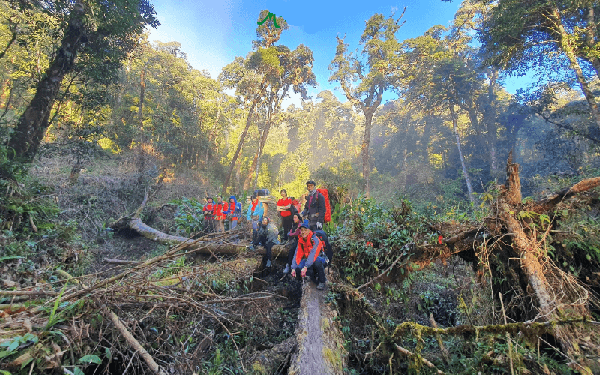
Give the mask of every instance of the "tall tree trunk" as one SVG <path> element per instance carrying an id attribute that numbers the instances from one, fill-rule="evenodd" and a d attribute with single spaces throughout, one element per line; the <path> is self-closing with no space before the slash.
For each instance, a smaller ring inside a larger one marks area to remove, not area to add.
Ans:
<path id="1" fill-rule="evenodd" d="M 85 38 L 83 20 L 85 13 L 85 9 L 81 1 L 77 1 L 74 6 L 69 17 L 68 25 L 61 42 L 61 46 L 57 52 L 54 59 L 38 84 L 34 97 L 22 115 L 9 141 L 8 146 L 15 153 L 9 153 L 10 157 L 22 158 L 26 161 L 32 161 L 36 154 L 44 134 L 48 126 L 49 117 L 53 104 L 58 93 L 64 76 L 73 69 L 76 56 Z"/>
<path id="2" fill-rule="evenodd" d="M 256 181 L 258 178 L 258 173 L 259 173 L 258 169 L 259 160 L 262 155 L 270 129 L 272 117 L 272 113 L 270 110 L 265 127 L 263 130 L 257 151 L 254 157 L 248 174 L 244 182 L 244 187 L 243 185 L 244 190 L 248 190 L 251 186 L 250 185 L 252 182 L 253 176 L 256 172 Z"/>
<path id="3" fill-rule="evenodd" d="M 430 141 L 432 125 L 432 123 L 434 120 L 432 116 L 428 113 L 425 117 L 425 124 L 423 134 L 421 141 L 421 146 L 422 150 L 421 150 L 424 161 L 424 163 L 429 164 L 429 150 L 428 146 Z M 405 149 L 405 155 L 406 153 L 406 147 Z"/>
<path id="4" fill-rule="evenodd" d="M 369 150 L 371 134 L 372 121 L 374 113 L 374 110 L 370 109 L 365 109 L 365 127 L 363 141 L 361 147 L 361 152 L 363 167 L 363 176 L 365 180 L 365 194 L 367 198 L 370 197 L 370 169 Z"/>
<path id="5" fill-rule="evenodd" d="M 457 143 L 457 147 L 462 168 L 463 175 L 466 181 L 468 191 L 469 199 L 474 205 L 475 200 L 471 183 L 462 152 L 461 147 L 461 143 L 460 136 L 458 132 L 457 121 L 457 117 L 454 109 L 454 105 L 450 103 L 449 107 L 452 120 L 453 124 L 453 127 Z"/>
<path id="6" fill-rule="evenodd" d="M 588 7 L 586 34 L 586 45 L 590 51 L 595 51 L 596 47 L 596 28 L 598 24 L 595 19 L 594 9 L 592 5 Z M 590 58 L 589 56 L 589 61 L 593 67 L 596 73 L 596 77 L 600 79 L 600 59 L 594 52 Z"/>
<path id="7" fill-rule="evenodd" d="M 143 107 L 145 96 L 145 77 L 146 71 L 145 66 L 142 70 L 140 77 L 140 91 L 138 111 L 138 118 L 139 122 L 140 136 L 138 148 L 138 161 L 137 165 L 138 169 L 138 182 L 143 184 L 143 175 L 145 168 L 145 157 L 143 148 L 146 141 L 144 126 L 143 121 Z"/>
<path id="8" fill-rule="evenodd" d="M 225 196 L 226 194 L 233 170 L 235 166 L 241 150 L 251 123 L 251 119 L 255 109 L 260 97 L 257 95 L 252 104 L 247 117 L 246 125 L 241 135 L 235 152 L 230 165 L 228 173 L 224 183 L 222 191 L 222 195 Z"/>
<path id="9" fill-rule="evenodd" d="M 497 127 L 496 123 L 497 119 L 497 98 L 496 94 L 498 86 L 497 80 L 498 76 L 498 70 L 490 67 L 491 73 L 487 74 L 489 78 L 488 97 L 489 104 L 486 109 L 485 114 L 485 120 L 487 127 L 488 144 L 490 160 L 490 175 L 495 176 L 498 171 L 498 159 L 496 147 L 497 139 Z"/>
<path id="10" fill-rule="evenodd" d="M 573 39 L 566 30 L 562 22 L 560 12 L 558 8 L 554 7 L 552 12 L 552 16 L 559 34 L 561 48 L 569 60 L 571 67 L 575 73 L 579 84 L 589 106 L 592 117 L 599 129 L 600 127 L 600 112 L 593 93 L 590 88 L 587 80 L 580 65 L 573 46 L 572 45 Z"/>

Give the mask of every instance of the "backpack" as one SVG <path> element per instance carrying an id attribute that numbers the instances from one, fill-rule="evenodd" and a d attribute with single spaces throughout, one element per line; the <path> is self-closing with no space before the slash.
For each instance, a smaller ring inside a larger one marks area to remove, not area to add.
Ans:
<path id="1" fill-rule="evenodd" d="M 324 223 L 327 223 L 331 221 L 331 207 L 328 195 L 328 190 L 324 188 L 318 188 L 317 191 L 324 196 L 326 210 L 325 212 Z"/>

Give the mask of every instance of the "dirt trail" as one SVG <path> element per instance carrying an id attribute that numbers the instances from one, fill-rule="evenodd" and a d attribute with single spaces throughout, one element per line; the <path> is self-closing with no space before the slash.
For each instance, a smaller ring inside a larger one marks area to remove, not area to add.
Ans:
<path id="1" fill-rule="evenodd" d="M 334 319 L 337 313 L 324 302 L 327 291 L 317 291 L 315 284 L 307 280 L 303 285 L 301 305 L 296 333 L 298 341 L 298 353 L 289 370 L 289 374 L 298 375 L 321 374 L 328 374 L 335 375 L 343 373 L 343 366 L 346 356 L 343 346 L 343 339 L 338 324 Z"/>

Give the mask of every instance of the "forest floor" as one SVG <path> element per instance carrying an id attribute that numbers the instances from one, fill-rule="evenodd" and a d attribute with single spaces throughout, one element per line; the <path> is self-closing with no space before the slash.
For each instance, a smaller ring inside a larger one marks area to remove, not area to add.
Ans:
<path id="1" fill-rule="evenodd" d="M 303 284 L 284 275 L 282 259 L 276 260 L 272 269 L 264 269 L 260 256 L 247 251 L 236 255 L 169 255 L 170 248 L 130 232 L 115 233 L 109 229 L 112 221 L 136 211 L 146 192 L 139 187 L 134 161 L 125 157 L 92 160 L 74 181 L 70 176 L 72 160 L 67 157 L 43 158 L 30 173 L 52 187 L 51 195 L 58 204 L 60 220 L 74 222 L 80 239 L 56 261 L 41 261 L 24 270 L 20 260 L 2 262 L 2 281 L 22 290 L 51 286 L 51 290 L 59 296 L 54 307 L 46 303 L 50 316 L 22 309 L 8 316 L 2 327 L 35 334 L 47 346 L 18 346 L 31 355 L 42 355 L 36 365 L 40 373 L 61 367 L 44 348 L 54 347 L 54 356 L 63 358 L 62 366 L 70 371 L 81 368 L 87 373 L 147 373 L 148 365 L 106 318 L 111 310 L 161 367 L 172 373 L 230 373 L 283 374 L 328 373 L 373 374 L 414 371 L 434 371 L 420 366 L 418 357 L 435 363 L 447 373 L 507 373 L 510 358 L 506 354 L 507 340 L 501 335 L 478 338 L 422 336 L 417 327 L 395 342 L 402 346 L 396 353 L 385 337 L 387 330 L 405 323 L 440 327 L 485 326 L 502 322 L 501 310 L 492 292 L 495 281 L 482 275 L 472 260 L 454 256 L 406 265 L 404 271 L 362 290 L 360 300 L 353 300 L 348 290 L 356 290 L 335 260 L 327 291 L 317 291 L 309 281 Z M 202 176 L 188 170 L 178 175 L 172 174 L 153 192 L 141 216 L 146 224 L 165 232 L 174 233 L 175 201 L 183 197 L 198 198 L 214 192 Z M 563 358 L 552 357 L 545 362 L 536 357 L 523 336 L 514 339 L 520 354 L 515 373 L 561 374 Z M 121 279 L 90 292 L 85 298 L 68 300 L 69 291 L 81 288 L 81 284 L 66 283 L 58 270 L 66 270 L 89 286 L 122 275 Z M 0 359 L 0 368 L 14 368 L 25 360 L 16 354 Z M 589 353 L 600 347 L 600 335 L 589 334 Z M 107 259 L 156 262 L 114 266 Z M 64 335 L 68 343 L 53 339 L 49 328 Z M 588 358 L 600 368 L 600 350 Z M 10 342 L 6 332 L 0 330 L 0 342 Z M 82 358 L 93 358 L 95 362 L 85 364 Z"/>

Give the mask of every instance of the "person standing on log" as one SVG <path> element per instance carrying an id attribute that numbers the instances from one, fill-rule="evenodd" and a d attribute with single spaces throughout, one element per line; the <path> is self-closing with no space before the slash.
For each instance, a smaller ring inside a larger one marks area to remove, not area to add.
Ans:
<path id="1" fill-rule="evenodd" d="M 292 215 L 292 200 L 287 197 L 287 193 L 285 189 L 282 189 L 280 192 L 282 198 L 277 202 L 277 211 L 278 211 L 282 221 L 283 232 L 282 241 L 284 243 L 288 241 L 288 233 L 292 227 L 293 220 Z"/>
<path id="2" fill-rule="evenodd" d="M 327 283 L 324 270 L 324 259 L 319 256 L 323 248 L 323 243 L 310 229 L 306 223 L 302 223 L 300 227 L 300 236 L 298 240 L 298 244 L 295 255 L 292 262 L 292 269 L 291 273 L 292 277 L 297 277 L 297 270 L 301 272 L 298 276 L 303 278 L 306 277 L 308 270 L 311 268 L 313 279 L 316 279 L 318 290 L 324 290 Z"/>
<path id="3" fill-rule="evenodd" d="M 241 216 L 241 203 L 236 202 L 236 197 L 232 195 L 229 198 L 229 202 L 224 204 L 226 208 L 223 212 L 229 220 L 229 230 L 233 230 L 237 227 L 238 221 Z"/>
<path id="4" fill-rule="evenodd" d="M 261 203 L 256 195 L 252 195 L 251 202 L 250 206 L 248 207 L 247 214 L 247 219 L 250 224 L 251 222 L 252 232 L 252 242 L 255 242 L 257 234 L 259 224 L 262 220 L 264 213 L 263 203 Z"/>
<path id="5" fill-rule="evenodd" d="M 221 196 L 217 196 L 217 201 L 214 208 L 214 218 L 216 225 L 216 231 L 219 232 L 224 232 L 224 222 L 226 217 L 224 213 L 223 214 L 225 204 L 223 201 Z"/>
<path id="6" fill-rule="evenodd" d="M 205 204 L 203 208 L 204 216 L 205 227 L 207 232 L 210 233 L 214 231 L 213 214 L 214 216 L 214 205 L 213 200 L 210 196 L 206 198 L 207 203 Z"/>
<path id="7" fill-rule="evenodd" d="M 302 216 L 309 220 L 309 226 L 311 231 L 324 228 L 323 227 L 326 209 L 325 199 L 323 195 L 318 192 L 316 188 L 316 184 L 313 180 L 309 180 L 307 183 L 308 196 L 307 199 Z"/>
<path id="8" fill-rule="evenodd" d="M 291 269 L 292 262 L 295 255 L 298 244 L 298 237 L 300 234 L 300 225 L 303 223 L 301 214 L 296 212 L 292 216 L 293 220 L 292 227 L 287 235 L 288 239 L 288 255 L 285 269 L 283 271 L 284 275 L 290 273 Z"/>

